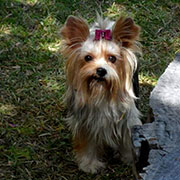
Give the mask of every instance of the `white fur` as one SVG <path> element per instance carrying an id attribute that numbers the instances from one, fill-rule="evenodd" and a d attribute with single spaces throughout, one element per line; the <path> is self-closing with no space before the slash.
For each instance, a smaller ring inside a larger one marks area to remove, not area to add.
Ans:
<path id="1" fill-rule="evenodd" d="M 105 167 L 105 163 L 104 163 L 98 159 L 98 154 L 96 144 L 95 142 L 89 142 L 89 145 L 85 152 L 81 153 L 76 153 L 76 158 L 79 164 L 79 168 L 85 172 L 90 173 L 95 173 L 100 169 Z"/>
<path id="2" fill-rule="evenodd" d="M 114 21 L 110 21 L 108 18 L 104 19 L 98 14 L 97 15 L 97 22 L 94 23 L 90 29 L 90 34 L 93 39 L 95 35 L 95 30 L 98 29 L 103 29 L 101 30 L 110 29 L 112 32 L 113 26 L 115 23 Z"/>

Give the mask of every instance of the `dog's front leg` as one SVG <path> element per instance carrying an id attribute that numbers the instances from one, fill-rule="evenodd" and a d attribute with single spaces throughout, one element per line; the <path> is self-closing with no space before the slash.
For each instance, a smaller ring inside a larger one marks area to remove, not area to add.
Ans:
<path id="1" fill-rule="evenodd" d="M 99 155 L 98 150 L 100 150 L 97 144 L 93 139 L 87 138 L 86 134 L 82 133 L 77 133 L 79 134 L 74 137 L 74 147 L 76 159 L 78 163 L 80 169 L 84 171 L 84 172 L 95 173 L 100 169 L 105 167 L 105 164 L 98 159 L 100 158 Z"/>

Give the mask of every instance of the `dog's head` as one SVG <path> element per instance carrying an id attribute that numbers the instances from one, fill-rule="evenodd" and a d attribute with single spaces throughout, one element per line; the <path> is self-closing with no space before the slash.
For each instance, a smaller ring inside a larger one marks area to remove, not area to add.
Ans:
<path id="1" fill-rule="evenodd" d="M 137 64 L 136 58 L 134 52 L 138 50 L 137 42 L 140 28 L 135 24 L 131 18 L 124 18 L 122 17 L 118 20 L 115 23 L 106 19 L 104 20 L 98 16 L 98 21 L 90 29 L 85 21 L 79 18 L 70 15 L 61 30 L 61 34 L 64 40 L 64 45 L 63 53 L 68 59 L 66 65 L 66 69 L 68 86 L 73 88 L 79 96 L 81 98 L 82 104 L 89 103 L 100 103 L 104 100 L 113 101 L 120 100 L 123 102 L 127 101 L 128 97 L 133 97 L 134 95 L 132 89 L 132 76 Z"/>

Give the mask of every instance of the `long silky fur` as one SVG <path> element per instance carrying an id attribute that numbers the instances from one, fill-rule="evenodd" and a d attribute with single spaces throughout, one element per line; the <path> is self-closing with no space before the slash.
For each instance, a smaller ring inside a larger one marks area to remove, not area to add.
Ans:
<path id="1" fill-rule="evenodd" d="M 79 130 L 86 127 L 90 138 L 96 139 L 97 143 L 103 144 L 104 142 L 113 147 L 116 147 L 118 143 L 119 139 L 124 138 L 125 141 L 126 137 L 124 136 L 125 135 L 127 130 L 130 136 L 130 129 L 133 125 L 140 124 L 139 119 L 139 115 L 140 115 L 135 105 L 133 99 L 131 102 L 129 99 L 129 105 L 125 104 L 125 105 L 116 103 L 120 100 L 117 99 L 117 102 L 110 104 L 104 101 L 103 100 L 100 104 L 96 106 L 88 104 L 82 107 L 77 103 L 80 103 L 79 96 L 76 94 L 77 92 L 71 89 L 70 91 L 70 89 L 66 92 L 68 92 L 67 97 L 67 102 L 68 106 L 70 109 L 70 115 L 68 119 L 67 120 L 68 124 L 72 131 L 75 136 L 79 131 Z"/>
<path id="2" fill-rule="evenodd" d="M 72 72 L 73 68 L 77 66 L 81 57 L 82 47 L 84 42 L 80 42 L 81 46 L 72 51 L 72 46 L 65 45 L 64 54 L 68 59 L 66 64 L 67 74 L 67 85 L 66 100 L 67 106 L 69 110 L 68 118 L 66 120 L 75 138 L 75 136 L 82 130 L 86 131 L 87 139 L 92 140 L 96 143 L 100 145 L 104 145 L 105 144 L 119 150 L 122 155 L 126 152 L 126 149 L 131 152 L 131 130 L 132 126 L 137 125 L 142 123 L 139 119 L 140 114 L 135 105 L 134 101 L 136 98 L 133 92 L 132 79 L 133 73 L 135 72 L 137 65 L 137 60 L 135 54 L 139 49 L 135 41 L 133 46 L 129 48 L 123 47 L 121 49 L 121 55 L 125 63 L 125 68 L 126 76 L 124 80 L 124 88 L 118 88 L 116 98 L 112 100 L 108 100 L 105 93 L 98 97 L 94 98 L 89 104 L 87 100 L 84 96 L 84 93 L 81 91 L 80 84 L 77 83 L 77 78 L 73 76 L 77 76 L 79 72 Z M 94 24 L 90 30 L 90 34 L 86 41 L 93 42 L 94 34 L 95 29 L 105 29 L 107 28 L 113 30 L 114 22 L 107 19 L 103 20 L 102 18 L 98 16 L 98 21 Z M 130 159 L 133 157 L 126 157 Z"/>

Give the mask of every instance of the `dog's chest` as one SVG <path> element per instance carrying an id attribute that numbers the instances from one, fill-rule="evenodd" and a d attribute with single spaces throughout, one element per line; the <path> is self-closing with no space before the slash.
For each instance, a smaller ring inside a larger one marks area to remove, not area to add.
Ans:
<path id="1" fill-rule="evenodd" d="M 86 107 L 78 112 L 74 113 L 76 123 L 75 127 L 82 129 L 82 128 L 86 130 L 90 136 L 95 138 L 95 139 L 100 141 L 105 140 L 107 144 L 113 143 L 112 138 L 115 141 L 121 137 L 122 133 L 122 128 L 126 118 L 126 114 L 121 111 L 121 109 L 115 108 L 109 107 L 111 106 L 108 106 L 104 107 Z"/>

